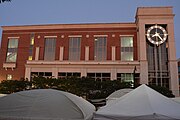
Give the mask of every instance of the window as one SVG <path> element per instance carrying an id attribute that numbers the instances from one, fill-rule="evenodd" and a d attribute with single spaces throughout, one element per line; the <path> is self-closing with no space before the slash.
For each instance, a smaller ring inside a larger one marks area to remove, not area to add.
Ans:
<path id="1" fill-rule="evenodd" d="M 95 80 L 110 80 L 111 76 L 110 73 L 87 73 L 87 77 L 89 77 Z"/>
<path id="2" fill-rule="evenodd" d="M 44 60 L 48 61 L 52 61 L 55 60 L 55 53 L 56 43 L 56 39 L 54 38 L 45 38 L 45 49 Z"/>
<path id="3" fill-rule="evenodd" d="M 31 72 L 31 78 L 40 76 L 43 77 L 47 77 L 45 78 L 52 77 L 52 72 Z"/>
<path id="4" fill-rule="evenodd" d="M 16 62 L 17 58 L 17 54 L 18 44 L 18 39 L 9 39 L 8 46 L 7 54 L 6 58 L 6 62 Z"/>
<path id="5" fill-rule="evenodd" d="M 11 74 L 7 74 L 7 78 L 5 79 L 9 80 L 12 80 L 12 75 Z"/>
<path id="6" fill-rule="evenodd" d="M 134 74 L 132 73 L 117 73 L 117 80 L 121 80 L 123 82 L 131 82 L 133 86 L 134 80 Z"/>
<path id="7" fill-rule="evenodd" d="M 124 61 L 133 61 L 134 57 L 133 59 L 133 37 L 131 36 L 122 36 L 121 39 L 121 60 Z"/>
<path id="8" fill-rule="evenodd" d="M 107 38 L 105 37 L 96 37 L 95 39 L 95 43 L 94 47 L 95 45 L 94 52 L 95 52 L 94 55 L 94 60 L 101 61 L 106 60 L 106 52 Z"/>
<path id="9" fill-rule="evenodd" d="M 81 73 L 77 72 L 59 72 L 58 74 L 58 78 L 62 78 L 71 77 L 81 77 Z"/>
<path id="10" fill-rule="evenodd" d="M 32 60 L 33 52 L 34 39 L 34 34 L 31 34 L 30 39 L 30 44 L 29 51 L 29 55 L 28 60 Z"/>
<path id="11" fill-rule="evenodd" d="M 69 60 L 76 60 L 76 61 L 80 60 L 80 56 L 81 46 L 81 38 L 79 37 L 70 37 L 69 42 Z"/>

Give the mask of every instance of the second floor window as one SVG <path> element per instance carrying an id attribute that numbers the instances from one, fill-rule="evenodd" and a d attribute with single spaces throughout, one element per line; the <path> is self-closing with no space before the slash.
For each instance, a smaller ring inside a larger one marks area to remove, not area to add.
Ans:
<path id="1" fill-rule="evenodd" d="M 133 61 L 134 60 L 133 55 L 133 36 L 122 36 L 121 39 L 121 60 L 124 61 Z"/>
<path id="2" fill-rule="evenodd" d="M 70 37 L 69 42 L 69 60 L 75 60 L 76 61 L 80 60 L 80 56 L 81 46 L 81 38 L 79 37 Z"/>
<path id="3" fill-rule="evenodd" d="M 52 61 L 55 60 L 55 56 L 56 42 L 56 38 L 45 38 L 45 49 L 44 60 L 48 61 Z"/>
<path id="4" fill-rule="evenodd" d="M 34 34 L 31 34 L 30 39 L 30 44 L 29 51 L 29 55 L 28 60 L 32 60 L 33 54 L 34 41 Z"/>
<path id="5" fill-rule="evenodd" d="M 95 43 L 94 48 L 94 60 L 101 61 L 106 60 L 106 53 L 107 49 L 106 51 L 107 42 L 107 38 L 105 37 L 96 37 L 94 43 Z"/>
<path id="6" fill-rule="evenodd" d="M 18 42 L 18 39 L 10 39 L 9 38 L 8 47 L 6 58 L 6 62 L 16 62 L 17 58 Z"/>

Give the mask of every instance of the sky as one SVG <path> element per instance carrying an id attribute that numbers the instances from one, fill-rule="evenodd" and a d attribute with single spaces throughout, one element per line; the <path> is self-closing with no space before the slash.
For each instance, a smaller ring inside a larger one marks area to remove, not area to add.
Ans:
<path id="1" fill-rule="evenodd" d="M 137 7 L 171 6 L 173 7 L 173 11 L 175 15 L 174 20 L 175 33 L 176 53 L 177 58 L 180 58 L 180 4 L 180 0 L 11 0 L 11 2 L 0 3 L 0 26 L 26 25 L 49 24 L 62 24 L 85 23 L 110 23 L 117 22 L 121 23 L 126 22 L 135 22 L 135 16 Z M 0 41 L 2 34 L 2 29 L 0 29 Z"/>

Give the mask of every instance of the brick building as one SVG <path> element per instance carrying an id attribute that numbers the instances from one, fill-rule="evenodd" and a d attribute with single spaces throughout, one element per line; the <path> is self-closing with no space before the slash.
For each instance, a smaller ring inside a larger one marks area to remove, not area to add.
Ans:
<path id="1" fill-rule="evenodd" d="M 165 86 L 172 90 L 175 95 L 179 95 L 178 80 L 178 73 L 176 55 L 174 35 L 174 15 L 172 11 L 172 7 L 138 7 L 135 18 L 135 22 L 129 23 L 103 23 L 81 24 L 63 24 L 41 25 L 10 26 L 2 26 L 2 37 L 0 53 L 0 80 L 5 80 L 25 78 L 31 79 L 34 76 L 40 75 L 46 77 L 51 77 L 59 78 L 69 76 L 79 76 L 77 77 L 88 76 L 95 79 L 108 80 L 115 80 L 130 81 L 134 83 L 147 84 L 153 84 Z"/>
<path id="2" fill-rule="evenodd" d="M 179 82 L 179 86 L 180 84 L 180 57 L 178 60 L 178 70 Z"/>

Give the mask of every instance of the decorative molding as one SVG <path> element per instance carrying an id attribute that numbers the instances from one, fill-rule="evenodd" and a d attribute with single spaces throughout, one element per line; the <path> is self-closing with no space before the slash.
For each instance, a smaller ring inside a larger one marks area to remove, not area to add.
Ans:
<path id="1" fill-rule="evenodd" d="M 21 37 L 17 36 L 19 37 L 8 37 L 8 39 L 19 39 Z"/>
<path id="2" fill-rule="evenodd" d="M 131 22 L 133 23 L 97 23 L 81 24 L 56 24 L 40 25 L 30 25 L 14 26 L 2 26 L 2 30 L 35 30 L 50 29 L 72 29 L 77 28 L 75 29 L 84 28 L 125 28 L 123 27 L 128 28 L 135 28 L 136 26 L 135 22 Z"/>
<path id="3" fill-rule="evenodd" d="M 86 38 L 89 38 L 91 36 L 87 35 L 86 34 Z"/>
<path id="4" fill-rule="evenodd" d="M 112 37 L 115 37 L 115 34 L 112 34 Z"/>
<path id="5" fill-rule="evenodd" d="M 129 37 L 127 36 L 132 37 L 135 35 L 118 35 L 121 37 Z"/>
<path id="6" fill-rule="evenodd" d="M 82 37 L 82 35 L 70 35 L 67 37 Z"/>
<path id="7" fill-rule="evenodd" d="M 57 36 L 44 36 L 44 38 L 57 38 Z"/>
<path id="8" fill-rule="evenodd" d="M 7 70 L 9 68 L 11 68 L 13 70 L 15 67 L 16 69 L 16 63 L 3 63 L 3 68 Z"/>
<path id="9" fill-rule="evenodd" d="M 108 35 L 94 35 L 94 37 L 108 37 Z"/>

